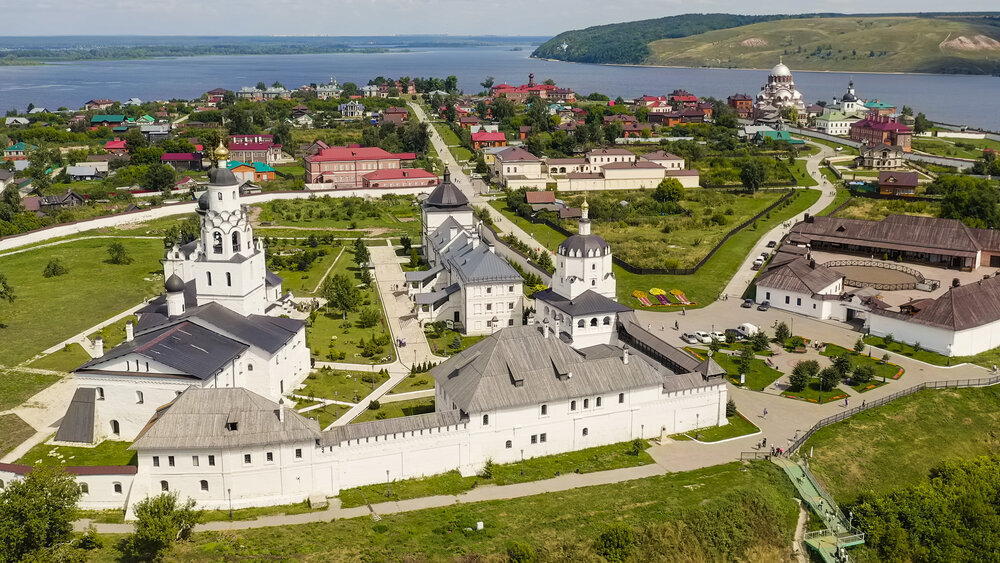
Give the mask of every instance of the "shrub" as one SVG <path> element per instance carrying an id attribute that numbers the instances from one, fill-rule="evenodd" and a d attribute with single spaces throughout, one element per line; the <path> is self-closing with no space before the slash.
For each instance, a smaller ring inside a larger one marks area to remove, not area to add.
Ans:
<path id="1" fill-rule="evenodd" d="M 98 533 L 95 526 L 91 524 L 86 531 L 74 544 L 74 547 L 85 550 L 90 550 L 101 549 L 104 545 L 104 540 Z"/>
<path id="2" fill-rule="evenodd" d="M 840 373 L 841 377 L 845 377 L 851 370 L 851 361 L 847 354 L 842 354 L 834 357 L 832 367 Z"/>
<path id="3" fill-rule="evenodd" d="M 778 343 L 783 345 L 787 339 L 791 337 L 791 333 L 789 327 L 786 323 L 780 322 L 775 329 L 775 339 Z"/>
<path id="4" fill-rule="evenodd" d="M 637 538 L 634 530 L 626 524 L 622 523 L 615 523 L 599 536 L 595 544 L 595 551 L 609 562 L 616 563 L 627 561 L 634 550 Z"/>
<path id="5" fill-rule="evenodd" d="M 43 277 L 48 278 L 63 275 L 68 273 L 68 268 L 57 258 L 49 261 L 43 272 Z"/>
<path id="6" fill-rule="evenodd" d="M 459 350 L 462 346 L 461 338 L 460 337 L 456 335 L 450 343 L 448 346 L 454 350 Z"/>
<path id="7" fill-rule="evenodd" d="M 374 400 L 370 401 L 367 408 L 370 410 L 376 410 L 380 409 L 380 404 L 378 400 Z"/>
<path id="8" fill-rule="evenodd" d="M 370 328 L 378 324 L 381 319 L 381 313 L 376 309 L 372 307 L 365 307 L 359 314 L 359 318 L 358 323 L 361 328 Z"/>
<path id="9" fill-rule="evenodd" d="M 642 439 L 636 439 L 632 440 L 630 444 L 629 454 L 637 458 L 644 449 L 646 445 Z"/>
<path id="10" fill-rule="evenodd" d="M 860 385 L 868 383 L 874 378 L 875 370 L 873 366 L 866 364 L 862 364 L 855 367 L 852 373 L 851 378 L 852 382 L 857 385 Z"/>
<path id="11" fill-rule="evenodd" d="M 840 382 L 843 377 L 841 373 L 833 366 L 828 366 L 819 373 L 820 384 L 822 391 L 828 391 L 832 389 Z"/>
<path id="12" fill-rule="evenodd" d="M 382 420 L 386 418 L 387 418 L 387 413 L 384 411 L 378 411 L 375 416 L 376 420 Z"/>
<path id="13" fill-rule="evenodd" d="M 478 476 L 484 479 L 492 479 L 493 477 L 495 465 L 492 459 L 487 459 L 482 469 Z"/>
<path id="14" fill-rule="evenodd" d="M 533 548 L 529 545 L 522 542 L 512 542 L 508 544 L 506 549 L 508 561 L 511 563 L 533 563 L 537 561 L 537 557 Z"/>

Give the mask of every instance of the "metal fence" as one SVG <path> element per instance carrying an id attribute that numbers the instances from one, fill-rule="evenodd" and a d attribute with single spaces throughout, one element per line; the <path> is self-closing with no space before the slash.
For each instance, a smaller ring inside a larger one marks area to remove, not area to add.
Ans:
<path id="1" fill-rule="evenodd" d="M 827 426 L 844 420 L 857 414 L 886 404 L 897 399 L 908 396 L 925 389 L 959 388 L 982 387 L 994 385 L 1000 382 L 1000 375 L 987 378 L 951 380 L 934 381 L 922 383 L 884 397 L 870 401 L 866 401 L 862 406 L 857 406 L 826 418 L 822 419 L 816 423 L 801 436 L 788 448 L 788 452 L 795 452 L 818 430 Z"/>
<path id="2" fill-rule="evenodd" d="M 823 264 L 824 267 L 851 266 L 875 267 L 889 270 L 900 271 L 913 276 L 922 282 L 925 279 L 922 273 L 917 270 L 908 267 L 898 263 L 892 262 L 877 261 L 858 259 L 843 259 L 829 261 Z"/>

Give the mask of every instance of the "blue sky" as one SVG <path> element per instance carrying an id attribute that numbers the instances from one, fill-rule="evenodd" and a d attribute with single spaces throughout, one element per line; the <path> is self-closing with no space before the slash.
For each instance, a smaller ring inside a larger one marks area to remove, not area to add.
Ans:
<path id="1" fill-rule="evenodd" d="M 536 0 L 108 0 L 99 4 L 69 0 L 0 1 L 0 14 L 7 23 L 0 35 L 100 35 L 111 34 L 188 35 L 383 35 L 424 33 L 458 35 L 553 35 L 561 31 L 601 24 L 696 12 L 755 13 L 797 13 L 810 5 L 799 0 L 774 0 L 762 3 L 728 0 L 616 0 L 569 0 L 541 3 Z M 943 7 L 939 1 L 913 0 L 904 4 L 885 5 L 886 9 L 912 12 L 948 9 L 954 11 L 986 11 L 999 9 L 996 0 L 961 0 Z M 861 13 L 872 8 L 870 1 L 843 0 L 818 9 L 848 13 Z"/>

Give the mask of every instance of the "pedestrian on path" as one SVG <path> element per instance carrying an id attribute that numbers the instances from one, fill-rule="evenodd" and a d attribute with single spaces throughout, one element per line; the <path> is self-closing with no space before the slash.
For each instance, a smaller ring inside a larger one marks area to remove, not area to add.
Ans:
<path id="1" fill-rule="evenodd" d="M 767 440 L 765 436 L 762 440 L 762 446 L 765 447 L 766 447 L 767 443 Z"/>
<path id="2" fill-rule="evenodd" d="M 844 402 L 844 407 L 847 408 L 849 403 L 849 399 L 845 397 Z"/>
<path id="3" fill-rule="evenodd" d="M 865 408 L 866 402 L 867 401 L 863 399 L 862 406 L 862 408 Z"/>
<path id="4" fill-rule="evenodd" d="M 766 406 L 763 410 L 763 417 L 765 420 L 768 413 Z"/>

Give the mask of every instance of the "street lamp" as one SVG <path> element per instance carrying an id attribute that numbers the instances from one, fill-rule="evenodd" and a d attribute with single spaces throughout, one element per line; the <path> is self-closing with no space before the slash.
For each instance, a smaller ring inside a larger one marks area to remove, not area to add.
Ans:
<path id="1" fill-rule="evenodd" d="M 390 480 L 389 478 L 390 472 L 387 468 L 386 472 L 387 480 L 387 486 L 386 497 L 389 498 L 391 497 Z"/>
<path id="2" fill-rule="evenodd" d="M 520 475 L 524 476 L 524 464 L 523 449 L 520 450 L 521 456 L 521 464 Z"/>
<path id="3" fill-rule="evenodd" d="M 231 496 L 231 488 L 227 488 L 227 493 L 229 501 L 229 519 L 231 520 L 233 517 L 233 512 Z"/>

